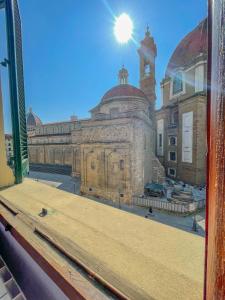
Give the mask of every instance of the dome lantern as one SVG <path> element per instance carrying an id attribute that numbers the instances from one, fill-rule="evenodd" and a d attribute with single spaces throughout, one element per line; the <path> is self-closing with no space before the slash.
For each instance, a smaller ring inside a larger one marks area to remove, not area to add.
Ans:
<path id="1" fill-rule="evenodd" d="M 118 76 L 119 80 L 119 84 L 128 84 L 128 75 L 129 77 L 127 69 L 124 68 L 124 65 L 123 65 L 121 70 L 119 72 Z"/>

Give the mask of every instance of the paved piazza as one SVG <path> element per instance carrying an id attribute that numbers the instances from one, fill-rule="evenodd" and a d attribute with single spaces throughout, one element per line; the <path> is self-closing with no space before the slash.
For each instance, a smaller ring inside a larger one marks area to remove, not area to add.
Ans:
<path id="1" fill-rule="evenodd" d="M 158 222 L 162 223 L 196 234 L 203 236 L 205 235 L 205 212 L 201 212 L 196 215 L 196 219 L 198 224 L 198 233 L 193 233 L 192 229 L 194 215 L 188 216 L 178 216 L 164 212 L 153 209 L 153 215 L 148 217 L 149 219 L 153 219 Z M 59 189 L 72 193 L 79 194 L 80 192 L 80 182 L 79 178 L 74 178 L 66 175 L 62 175 L 58 174 L 37 172 L 31 171 L 29 177 L 52 186 L 54 186 Z M 148 209 L 146 208 L 135 206 L 129 206 L 118 202 L 117 198 L 115 201 L 102 200 L 95 198 L 89 196 L 88 198 L 114 207 L 119 209 L 119 205 L 123 210 L 125 210 L 140 216 L 144 217 L 148 214 Z"/>

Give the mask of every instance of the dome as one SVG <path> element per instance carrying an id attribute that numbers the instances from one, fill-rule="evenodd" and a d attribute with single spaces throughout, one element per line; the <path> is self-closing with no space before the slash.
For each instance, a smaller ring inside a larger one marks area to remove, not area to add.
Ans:
<path id="1" fill-rule="evenodd" d="M 114 98 L 133 97 L 138 97 L 146 99 L 146 95 L 139 89 L 131 85 L 127 84 L 121 84 L 112 88 L 108 91 L 105 94 L 102 99 L 102 102 L 105 102 Z"/>
<path id="2" fill-rule="evenodd" d="M 183 67 L 184 67 L 188 65 L 198 56 L 202 53 L 206 53 L 207 51 L 207 19 L 204 19 L 197 27 L 183 38 L 176 48 L 171 57 L 167 67 L 166 74 L 168 77 L 176 68 Z"/>
<path id="3" fill-rule="evenodd" d="M 42 124 L 42 123 L 39 117 L 33 113 L 31 108 L 30 108 L 28 113 L 27 116 L 27 126 L 30 127 L 35 127 Z"/>

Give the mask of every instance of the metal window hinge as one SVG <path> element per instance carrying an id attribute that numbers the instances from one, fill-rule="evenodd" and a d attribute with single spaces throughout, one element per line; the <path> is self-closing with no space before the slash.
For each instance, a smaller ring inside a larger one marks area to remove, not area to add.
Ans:
<path id="1" fill-rule="evenodd" d="M 9 60 L 5 58 L 2 62 L 0 62 L 1 65 L 5 67 L 7 67 L 8 63 L 9 65 Z"/>

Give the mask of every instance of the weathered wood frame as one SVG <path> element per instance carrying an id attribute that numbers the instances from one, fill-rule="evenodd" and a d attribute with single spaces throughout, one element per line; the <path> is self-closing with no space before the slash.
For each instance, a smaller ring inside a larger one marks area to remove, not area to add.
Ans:
<path id="1" fill-rule="evenodd" d="M 205 273 L 204 300 L 219 300 L 225 299 L 225 146 L 225 67 L 225 0 L 208 0 L 208 5 L 209 9 L 208 20 L 208 85 L 209 89 L 208 94 L 208 113 L 207 117 L 208 123 L 207 127 L 208 137 L 208 149 L 207 192 L 206 227 Z M 59 284 L 61 281 L 61 276 L 47 266 L 44 258 L 40 256 L 36 259 L 47 273 L 51 273 L 51 277 Z M 19 237 L 15 230 L 14 236 L 33 257 L 37 255 L 33 251 L 33 249 L 29 249 L 29 245 L 23 241 L 23 237 Z M 60 286 L 63 290 L 67 290 L 69 296 L 74 295 L 74 289 L 69 287 L 65 281 Z M 81 295 L 77 294 L 77 299 L 82 299 Z"/>
<path id="2" fill-rule="evenodd" d="M 205 261 L 205 277 L 204 300 L 219 300 L 225 299 L 225 146 L 225 56 L 225 0 L 208 0 L 208 91 L 208 111 L 207 118 L 208 146 L 207 195 L 206 224 L 206 238 Z"/>

